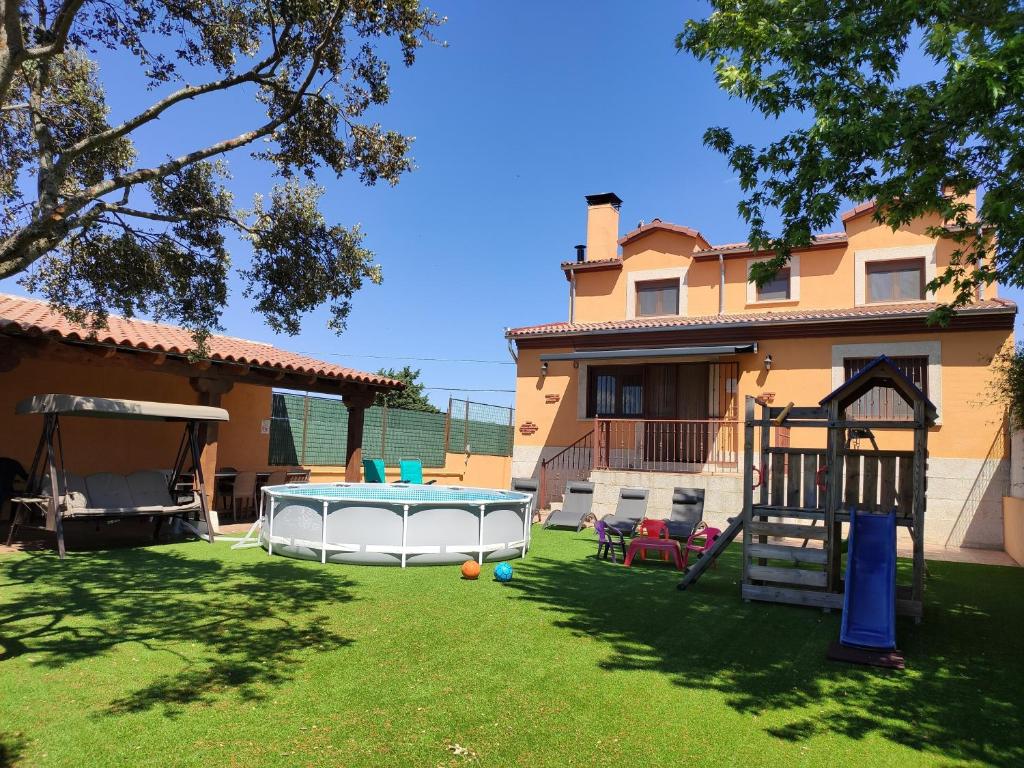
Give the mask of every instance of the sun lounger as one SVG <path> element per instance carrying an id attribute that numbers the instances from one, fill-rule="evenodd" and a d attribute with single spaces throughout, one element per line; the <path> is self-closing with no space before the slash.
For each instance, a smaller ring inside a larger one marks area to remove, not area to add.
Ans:
<path id="1" fill-rule="evenodd" d="M 571 481 L 566 484 L 566 488 L 563 497 L 563 505 L 561 509 L 552 511 L 544 522 L 544 527 L 572 528 L 577 531 L 581 530 L 586 519 L 591 513 L 594 487 L 593 483 L 582 481 Z"/>
<path id="2" fill-rule="evenodd" d="M 512 491 L 531 494 L 532 500 L 530 508 L 531 520 L 534 519 L 538 512 L 539 481 L 533 478 L 513 478 L 510 487 Z"/>
<path id="3" fill-rule="evenodd" d="M 703 519 L 703 509 L 706 489 L 677 487 L 673 490 L 671 514 L 667 522 L 670 537 L 677 540 L 686 541 L 694 529 Z"/>
<path id="4" fill-rule="evenodd" d="M 621 488 L 616 509 L 614 513 L 603 518 L 604 523 L 613 527 L 625 536 L 631 536 L 639 523 L 645 517 L 649 493 L 647 489 L 637 488 Z"/>

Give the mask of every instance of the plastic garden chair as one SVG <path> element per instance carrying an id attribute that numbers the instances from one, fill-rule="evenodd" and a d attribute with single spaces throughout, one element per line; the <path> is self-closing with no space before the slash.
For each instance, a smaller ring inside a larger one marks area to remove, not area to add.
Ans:
<path id="1" fill-rule="evenodd" d="M 717 528 L 707 526 L 707 524 L 702 521 L 694 528 L 687 541 L 684 547 L 683 558 L 683 569 L 687 567 L 688 559 L 691 552 L 697 552 L 697 560 L 701 557 L 713 546 L 714 542 L 721 534 L 721 530 Z M 712 562 L 712 567 L 717 568 L 717 559 Z"/>
<path id="2" fill-rule="evenodd" d="M 364 482 L 369 483 L 386 483 L 385 472 L 385 465 L 383 459 L 363 459 Z"/>
<path id="3" fill-rule="evenodd" d="M 639 553 L 642 559 L 646 560 L 648 551 L 653 550 L 661 552 L 664 561 L 671 557 L 677 569 L 682 571 L 684 567 L 679 542 L 669 538 L 669 528 L 665 521 L 644 519 L 638 527 L 638 535 L 631 542 L 627 551 L 625 562 L 626 567 L 631 566 L 633 558 Z"/>
<path id="4" fill-rule="evenodd" d="M 616 547 L 618 547 L 624 561 L 626 557 L 626 548 L 624 536 L 618 529 L 602 520 L 598 520 L 595 524 L 595 529 L 598 535 L 598 548 L 597 557 L 600 559 L 610 559 L 614 562 L 617 562 L 616 553 Z"/>
<path id="5" fill-rule="evenodd" d="M 409 460 L 400 459 L 400 482 L 414 484 L 424 484 L 422 462 L 418 459 Z M 425 484 L 432 484 L 437 481 L 432 480 Z"/>

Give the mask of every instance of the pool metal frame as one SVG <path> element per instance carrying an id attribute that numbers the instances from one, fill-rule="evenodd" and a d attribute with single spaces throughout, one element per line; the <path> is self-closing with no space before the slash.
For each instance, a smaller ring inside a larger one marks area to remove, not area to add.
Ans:
<path id="1" fill-rule="evenodd" d="M 434 506 L 442 502 L 423 501 L 402 503 L 402 542 L 401 546 L 391 545 L 351 544 L 327 541 L 327 525 L 330 504 L 345 501 L 386 505 L 387 501 L 379 500 L 347 499 L 341 496 L 330 500 L 306 494 L 308 500 L 322 501 L 321 522 L 321 539 L 316 541 L 274 535 L 275 511 L 278 497 L 273 491 L 279 492 L 282 498 L 288 498 L 286 488 L 308 488 L 308 485 L 281 485 L 266 487 L 261 490 L 260 509 L 260 519 L 264 520 L 265 499 L 269 498 L 269 509 L 266 516 L 267 530 L 267 554 L 272 557 L 274 544 L 320 549 L 320 562 L 326 565 L 328 552 L 344 552 L 400 555 L 401 568 L 406 568 L 408 555 L 427 554 L 441 554 L 443 550 L 476 553 L 478 563 L 483 565 L 485 553 L 506 549 L 520 549 L 520 557 L 524 558 L 529 547 L 533 500 L 530 495 L 514 491 L 501 492 L 522 497 L 522 499 L 501 499 L 502 503 L 521 508 L 524 522 L 522 539 L 512 541 L 485 543 L 484 522 L 489 503 L 494 505 L 499 499 L 477 504 L 461 502 L 460 507 L 476 506 L 478 513 L 478 539 L 476 544 L 408 545 L 407 538 L 410 508 Z M 346 487 L 352 483 L 331 483 L 331 487 Z M 451 486 L 452 491 L 467 491 L 473 489 Z M 450 487 L 440 486 L 436 490 L 448 490 Z M 400 502 L 391 502 L 396 508 Z"/>

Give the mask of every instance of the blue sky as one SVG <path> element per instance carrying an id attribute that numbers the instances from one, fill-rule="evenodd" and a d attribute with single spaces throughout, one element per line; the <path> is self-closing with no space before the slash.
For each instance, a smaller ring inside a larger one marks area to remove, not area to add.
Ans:
<path id="1" fill-rule="evenodd" d="M 326 328 L 326 312 L 309 315 L 298 338 L 277 337 L 254 315 L 236 289 L 222 320 L 228 334 L 267 341 L 327 360 L 370 370 L 386 365 L 420 367 L 427 386 L 461 388 L 463 393 L 431 388 L 433 402 L 445 408 L 449 394 L 497 404 L 512 404 L 511 392 L 514 385 L 514 373 L 502 334 L 505 327 L 561 320 L 567 317 L 567 288 L 559 266 L 585 238 L 585 194 L 613 191 L 623 199 L 622 229 L 653 217 L 697 227 L 714 243 L 746 239 L 746 228 L 735 212 L 740 191 L 722 156 L 702 146 L 701 136 L 708 125 L 731 125 L 742 139 L 763 142 L 787 126 L 768 123 L 716 89 L 709 66 L 675 50 L 674 38 L 688 14 L 703 6 L 676 2 L 615 3 L 603 0 L 501 3 L 448 0 L 429 4 L 450 19 L 438 34 L 449 46 L 427 46 L 412 69 L 394 67 L 391 103 L 377 115 L 384 125 L 417 137 L 412 151 L 418 168 L 397 186 L 362 187 L 356 178 L 320 178 L 328 190 L 322 206 L 329 220 L 348 225 L 360 223 L 384 273 L 384 284 L 365 288 L 356 296 L 348 328 L 339 338 Z M 138 139 L 141 160 L 159 158 L 207 138 L 216 139 L 260 114 L 246 98 L 221 98 L 165 119 Z M 135 112 L 153 97 L 117 54 L 103 54 L 101 65 L 115 120 Z M 238 204 L 271 187 L 270 170 L 243 152 L 228 157 Z M 12 280 L 0 282 L 0 290 L 22 293 Z M 451 362 L 451 358 L 498 361 L 494 364 Z M 235 259 L 244 264 L 247 252 L 239 245 Z M 448 359 L 435 361 L 406 360 L 411 357 Z"/>

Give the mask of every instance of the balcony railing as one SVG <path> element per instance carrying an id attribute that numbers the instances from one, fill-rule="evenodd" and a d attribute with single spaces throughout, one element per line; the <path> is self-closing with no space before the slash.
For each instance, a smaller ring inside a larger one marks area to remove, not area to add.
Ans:
<path id="1" fill-rule="evenodd" d="M 594 468 L 660 472 L 709 473 L 738 471 L 738 441 L 740 421 L 725 419 L 683 420 L 622 419 L 594 419 Z"/>

